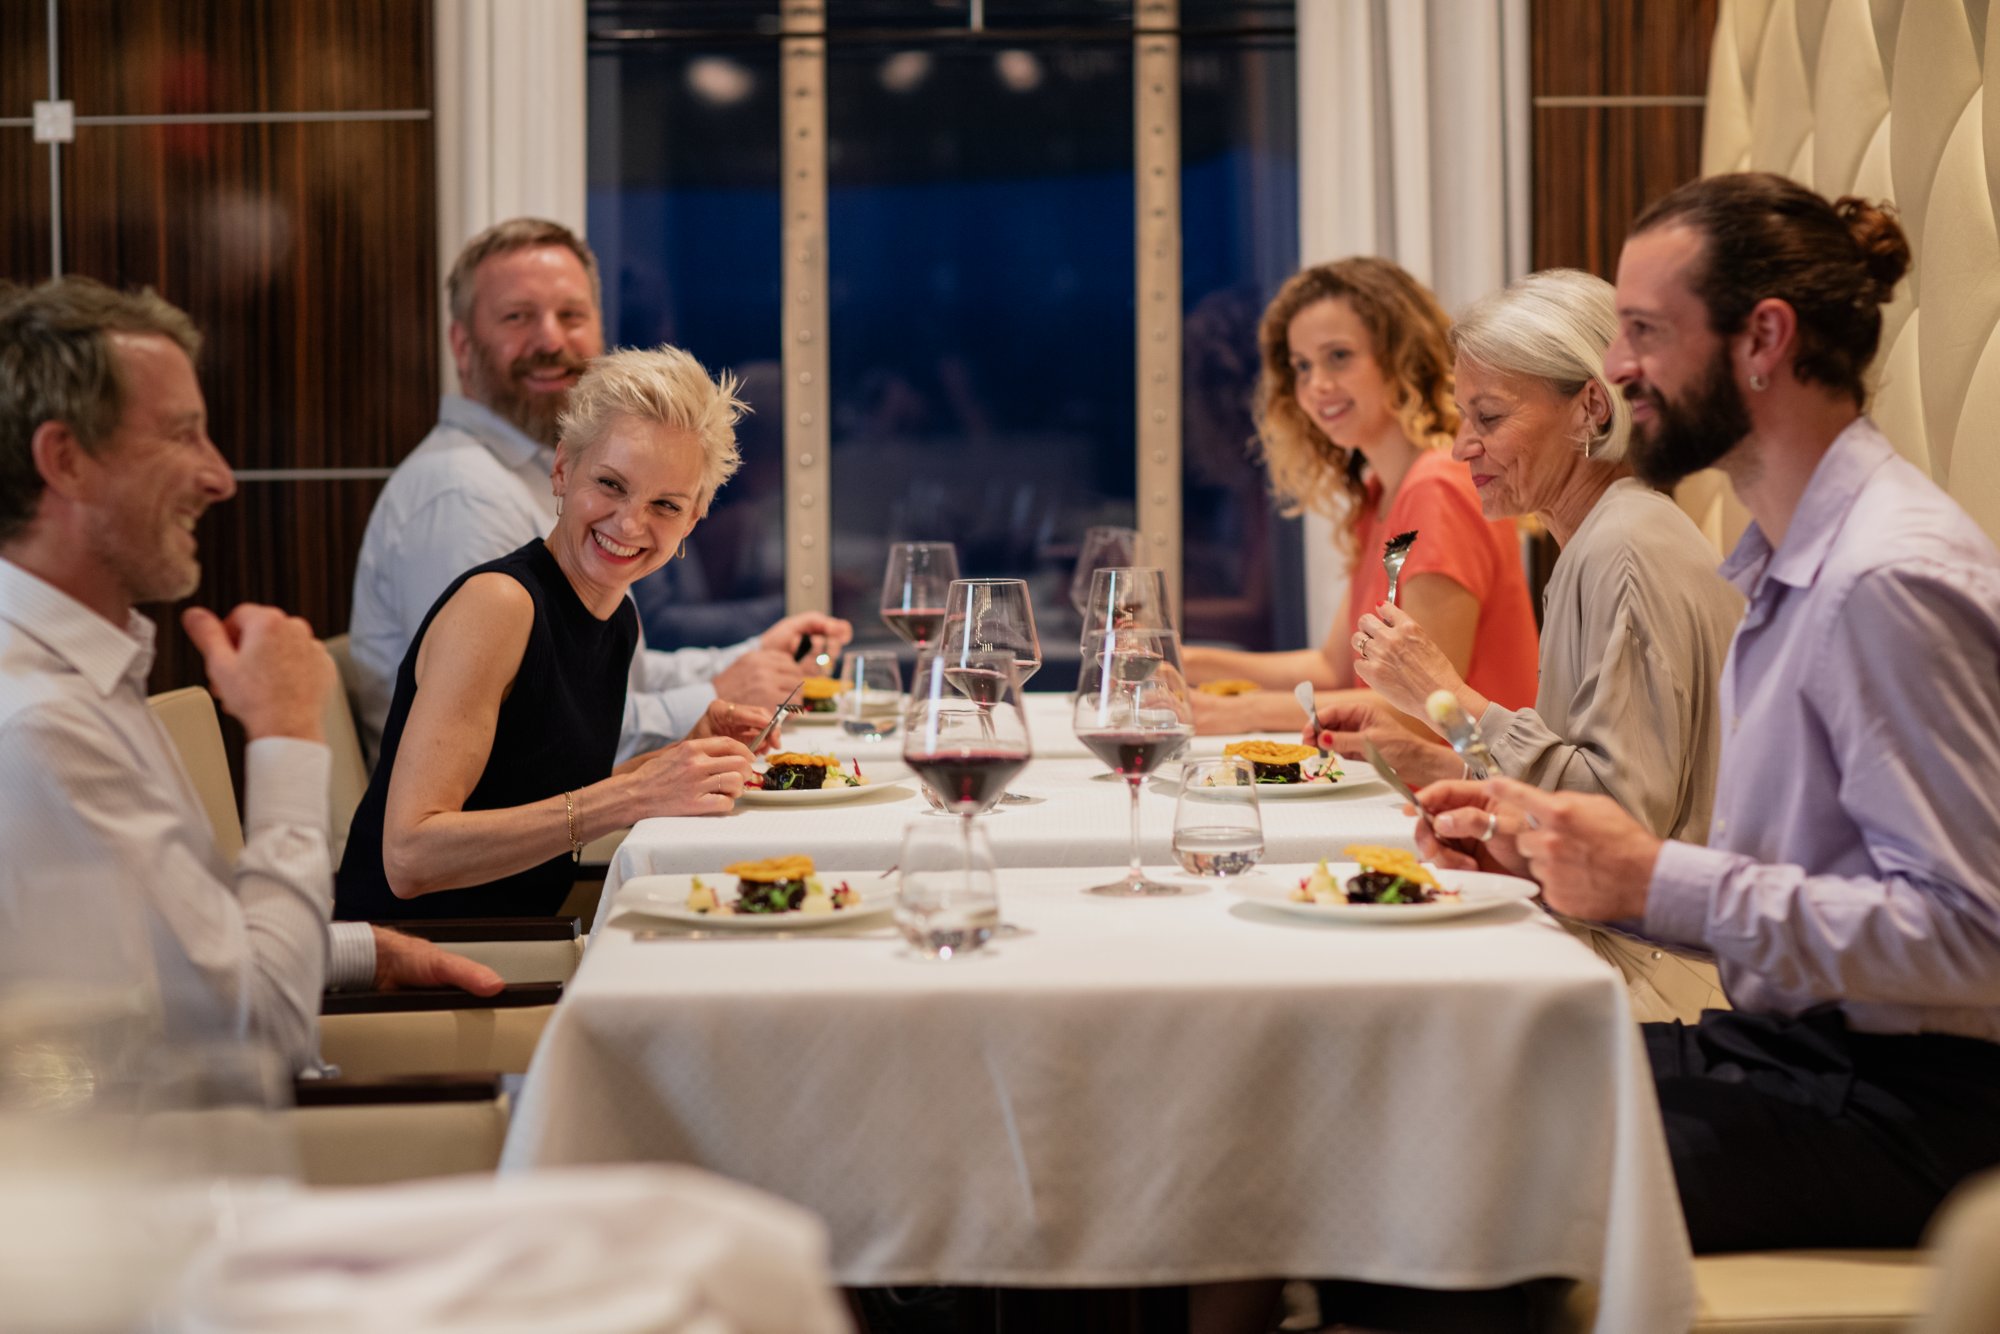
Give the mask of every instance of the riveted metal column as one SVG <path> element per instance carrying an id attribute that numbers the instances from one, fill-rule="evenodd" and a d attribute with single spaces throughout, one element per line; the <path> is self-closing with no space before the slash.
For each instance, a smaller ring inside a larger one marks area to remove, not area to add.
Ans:
<path id="1" fill-rule="evenodd" d="M 781 154 L 784 259 L 782 272 L 785 478 L 786 604 L 790 612 L 830 609 L 830 446 L 827 332 L 827 182 L 824 11 L 822 0 L 786 0 L 783 8 Z"/>
<path id="2" fill-rule="evenodd" d="M 1163 567 L 1179 624 L 1182 549 L 1181 388 L 1181 240 L 1179 183 L 1179 71 L 1176 0 L 1140 0 L 1135 41 L 1135 113 L 1137 357 L 1137 516 L 1147 563 Z"/>

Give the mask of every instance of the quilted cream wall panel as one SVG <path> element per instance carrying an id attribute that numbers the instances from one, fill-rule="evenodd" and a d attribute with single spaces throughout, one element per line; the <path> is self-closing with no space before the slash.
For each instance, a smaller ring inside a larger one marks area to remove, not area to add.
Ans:
<path id="1" fill-rule="evenodd" d="M 1872 414 L 1900 451 L 1931 473 L 1995 538 L 2000 538 L 2000 210 L 2000 97 L 1984 98 L 1984 70 L 2000 71 L 2000 6 L 1985 0 L 1722 0 L 1713 47 L 1703 145 L 1703 172 L 1779 171 L 1831 197 L 1852 193 L 1895 201 L 1913 245 L 1916 264 L 1886 315 L 1882 350 L 1872 371 Z M 1692 478 L 1679 497 L 1721 546 L 1730 544 L 1744 517 L 1719 477 Z"/>

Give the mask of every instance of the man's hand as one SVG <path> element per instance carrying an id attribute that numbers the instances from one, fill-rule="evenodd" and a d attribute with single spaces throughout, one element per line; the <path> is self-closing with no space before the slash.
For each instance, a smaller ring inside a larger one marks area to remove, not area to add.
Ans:
<path id="1" fill-rule="evenodd" d="M 505 985 L 500 975 L 489 967 L 445 950 L 428 941 L 376 926 L 372 929 L 376 954 L 374 988 L 387 991 L 409 988 L 457 987 L 479 997 L 495 995 Z"/>
<path id="2" fill-rule="evenodd" d="M 1398 715 L 1382 704 L 1366 700 L 1337 702 L 1319 707 L 1317 732 L 1310 726 L 1301 729 L 1301 743 L 1322 747 L 1350 759 L 1365 760 L 1364 739 L 1372 742 L 1385 759 L 1412 788 L 1463 776 L 1466 767 L 1449 748 L 1418 736 L 1400 721 Z"/>
<path id="3" fill-rule="evenodd" d="M 760 648 L 784 654 L 789 658 L 797 657 L 801 638 L 809 636 L 814 639 L 813 652 L 826 652 L 831 657 L 838 657 L 842 648 L 852 639 L 852 627 L 849 622 L 817 612 L 807 612 L 786 617 L 775 623 L 758 637 Z"/>
<path id="4" fill-rule="evenodd" d="M 770 711 L 783 701 L 808 673 L 807 665 L 792 660 L 789 654 L 759 648 L 743 655 L 713 678 L 712 684 L 718 699 L 763 709 L 767 720 Z"/>
<path id="5" fill-rule="evenodd" d="M 1621 921 L 1644 917 L 1651 877 L 1663 842 L 1631 817 L 1613 800 L 1604 796 L 1546 792 L 1511 779 L 1495 779 L 1487 785 L 1500 802 L 1517 808 L 1529 824 L 1515 839 L 1550 907 L 1568 916 L 1593 921 Z"/>
<path id="6" fill-rule="evenodd" d="M 324 742 L 322 711 L 327 695 L 336 685 L 336 668 L 306 621 L 271 607 L 242 603 L 223 621 L 204 608 L 190 608 L 182 613 L 182 626 L 203 658 L 210 685 L 223 709 L 242 723 L 250 739 L 285 737 Z"/>
<path id="7" fill-rule="evenodd" d="M 1490 783 L 1456 779 L 1428 784 L 1414 793 L 1430 820 L 1417 822 L 1414 835 L 1421 858 L 1451 869 L 1477 870 L 1526 877 L 1532 876 L 1527 858 L 1517 846 L 1517 835 L 1526 828 L 1525 816 L 1493 793 Z"/>

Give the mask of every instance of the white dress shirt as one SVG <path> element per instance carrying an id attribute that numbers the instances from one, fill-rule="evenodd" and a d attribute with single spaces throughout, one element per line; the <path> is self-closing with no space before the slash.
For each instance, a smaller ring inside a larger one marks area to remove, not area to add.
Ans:
<path id="1" fill-rule="evenodd" d="M 557 517 L 549 480 L 556 455 L 480 404 L 458 396 L 444 396 L 437 425 L 391 475 L 370 516 L 357 565 L 350 628 L 360 732 L 372 761 L 394 694 L 397 671 L 427 613 L 451 582 L 465 572 L 550 532 Z M 727 648 L 687 648 L 668 653 L 641 648 L 635 651 L 623 723 L 620 759 L 680 738 L 699 721 L 715 694 L 710 678 L 758 644 L 754 638 Z"/>
<path id="2" fill-rule="evenodd" d="M 257 1036 L 300 1070 L 317 1060 L 316 1019 L 323 982 L 366 983 L 375 970 L 372 936 L 365 924 L 339 924 L 330 935 L 331 883 L 327 836 L 329 751 L 323 744 L 275 737 L 252 741 L 246 751 L 245 849 L 232 867 L 217 849 L 207 817 L 169 737 L 146 703 L 145 684 L 153 657 L 154 625 L 135 611 L 123 631 L 48 583 L 0 559 L 0 848 L 0 929 L 16 941 L 8 972 L 103 983 L 117 969 L 150 969 L 152 977 L 128 979 L 155 987 L 168 1032 L 191 1036 Z M 36 940 L 60 959 L 23 957 L 21 940 Z"/>

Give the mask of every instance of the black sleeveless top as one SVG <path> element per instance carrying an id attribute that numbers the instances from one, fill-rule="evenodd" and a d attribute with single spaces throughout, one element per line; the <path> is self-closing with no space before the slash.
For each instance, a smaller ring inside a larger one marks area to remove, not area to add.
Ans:
<path id="1" fill-rule="evenodd" d="M 637 612 L 627 598 L 607 620 L 598 620 L 583 605 L 544 542 L 539 539 L 458 577 L 430 609 L 400 666 L 377 766 L 357 810 L 335 882 L 335 918 L 373 920 L 545 915 L 556 913 L 573 885 L 573 865 L 567 851 L 533 867 L 487 884 L 400 899 L 390 890 L 383 865 L 382 842 L 387 791 L 415 690 L 415 662 L 426 633 L 439 611 L 468 579 L 488 571 L 508 575 L 529 591 L 535 604 L 532 630 L 511 689 L 501 705 L 487 766 L 464 804 L 464 810 L 500 809 L 532 803 L 603 780 L 614 768 L 632 656 L 638 641 Z"/>

